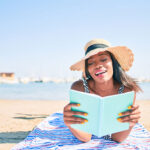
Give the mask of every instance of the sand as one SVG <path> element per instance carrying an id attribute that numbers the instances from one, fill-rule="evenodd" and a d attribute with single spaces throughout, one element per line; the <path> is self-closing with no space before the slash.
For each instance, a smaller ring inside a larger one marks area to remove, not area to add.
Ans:
<path id="1" fill-rule="evenodd" d="M 62 101 L 64 100 L 56 101 L 44 101 L 40 100 L 36 101 L 32 100 L 0 100 L 0 150 L 7 150 L 11 148 L 16 144 L 24 139 L 34 127 L 38 124 L 45 118 L 53 113 L 58 112 L 63 112 L 63 107 L 69 102 L 67 101 Z M 146 129 L 150 131 L 150 116 L 149 118 L 150 110 L 150 100 L 139 100 L 136 102 L 140 105 L 141 115 L 140 123 L 144 125 Z"/>

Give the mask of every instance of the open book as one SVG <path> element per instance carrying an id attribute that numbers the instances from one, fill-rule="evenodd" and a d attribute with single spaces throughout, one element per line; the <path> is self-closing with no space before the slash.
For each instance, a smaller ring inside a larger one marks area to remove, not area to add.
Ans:
<path id="1" fill-rule="evenodd" d="M 134 95 L 134 91 L 121 94 L 113 95 L 111 96 L 101 97 L 97 95 L 78 91 L 74 90 L 70 90 L 70 103 L 78 103 L 81 105 L 78 107 L 72 107 L 71 110 L 76 111 L 84 112 L 88 113 L 88 116 L 75 115 L 76 117 L 80 117 L 89 120 L 83 124 L 72 124 L 71 127 L 88 133 L 95 135 L 99 137 L 110 134 L 122 131 L 129 129 L 129 123 L 122 123 L 117 120 L 117 118 L 119 118 L 118 114 L 120 113 L 128 110 L 128 106 L 132 105 L 133 103 Z"/>

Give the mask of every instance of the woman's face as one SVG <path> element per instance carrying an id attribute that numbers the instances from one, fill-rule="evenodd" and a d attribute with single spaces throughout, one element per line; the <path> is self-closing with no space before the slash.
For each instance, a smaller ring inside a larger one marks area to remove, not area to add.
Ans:
<path id="1" fill-rule="evenodd" d="M 93 56 L 91 56 L 88 60 L 88 70 L 93 79 L 98 82 L 106 82 L 112 79 L 113 75 L 113 67 L 111 58 L 108 52 L 101 52 Z"/>

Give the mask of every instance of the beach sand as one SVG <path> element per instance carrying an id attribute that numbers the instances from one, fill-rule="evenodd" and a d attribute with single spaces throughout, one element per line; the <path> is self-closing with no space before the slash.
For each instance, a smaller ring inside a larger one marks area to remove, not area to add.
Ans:
<path id="1" fill-rule="evenodd" d="M 53 113 L 58 112 L 63 112 L 63 107 L 69 102 L 67 101 L 62 101 L 64 100 L 56 101 L 46 101 L 40 100 L 36 101 L 32 100 L 0 100 L 0 146 L 0 150 L 7 150 L 24 139 L 35 126 L 39 124 L 42 120 Z M 144 125 L 146 129 L 150 131 L 150 116 L 149 118 L 150 110 L 150 100 L 139 100 L 136 102 L 140 105 L 141 115 L 140 123 Z"/>

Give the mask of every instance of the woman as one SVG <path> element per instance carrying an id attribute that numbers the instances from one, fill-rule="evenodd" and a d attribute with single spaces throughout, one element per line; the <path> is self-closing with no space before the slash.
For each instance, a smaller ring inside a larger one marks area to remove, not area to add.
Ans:
<path id="1" fill-rule="evenodd" d="M 72 84 L 71 89 L 80 91 L 84 92 L 93 93 L 103 97 L 106 96 L 133 91 L 135 92 L 134 101 L 133 105 L 128 108 L 129 110 L 125 112 L 120 112 L 118 115 L 119 119 L 117 120 L 123 123 L 124 122 L 129 122 L 130 126 L 128 130 L 112 134 L 111 139 L 118 142 L 121 142 L 127 138 L 130 132 L 134 126 L 139 120 L 140 116 L 139 106 L 135 104 L 136 96 L 136 92 L 139 92 L 141 89 L 134 80 L 125 73 L 125 71 L 128 71 L 132 65 L 133 61 L 133 54 L 131 50 L 126 47 L 122 46 L 113 47 L 112 48 L 108 42 L 102 39 L 95 39 L 87 43 L 85 47 L 85 56 L 83 59 L 71 66 L 71 70 L 79 70 L 83 72 L 83 80 L 76 81 Z M 68 127 L 75 137 L 77 137 L 80 141 L 87 142 L 91 140 L 92 135 L 72 128 L 70 125 L 73 124 L 82 124 L 88 121 L 80 117 L 79 119 L 73 115 L 89 115 L 87 113 L 71 111 L 71 107 L 78 107 L 78 104 L 69 104 L 64 107 L 64 122 Z M 105 138 L 109 138 L 106 135 Z"/>

